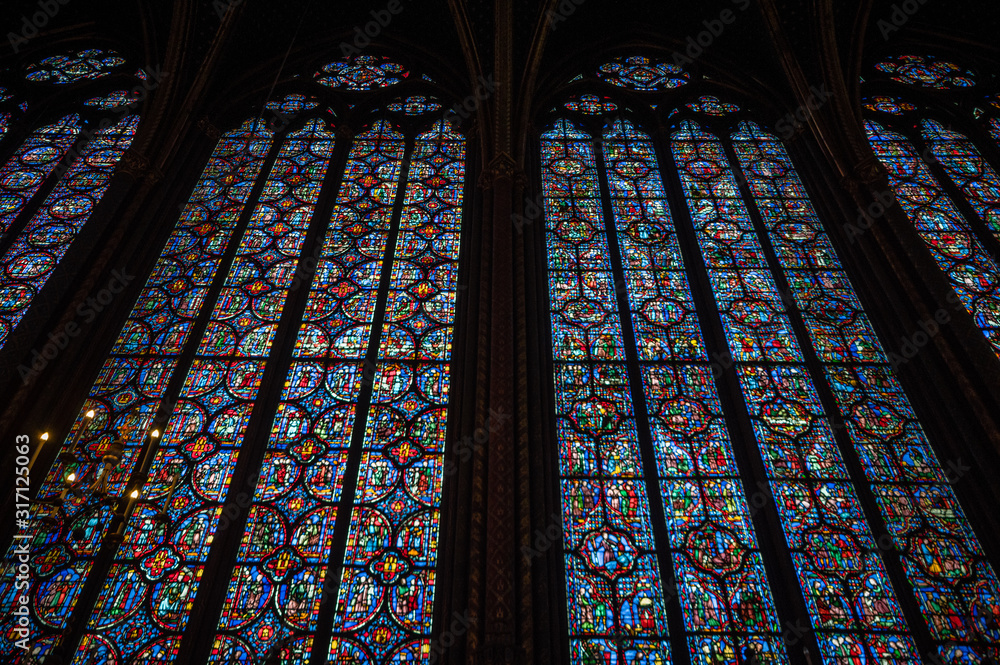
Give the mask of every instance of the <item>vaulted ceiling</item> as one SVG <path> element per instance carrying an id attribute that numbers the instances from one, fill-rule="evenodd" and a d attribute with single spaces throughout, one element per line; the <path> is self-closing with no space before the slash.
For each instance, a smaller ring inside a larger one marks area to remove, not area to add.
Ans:
<path id="1" fill-rule="evenodd" d="M 706 49 L 714 63 L 738 63 L 742 72 L 764 81 L 779 81 L 780 56 L 764 37 L 770 29 L 779 28 L 789 51 L 808 75 L 819 68 L 819 32 L 829 20 L 835 28 L 836 44 L 846 67 L 863 42 L 865 53 L 888 50 L 911 34 L 929 35 L 941 31 L 964 36 L 972 46 L 994 50 L 1000 25 L 1000 4 L 985 1 L 943 2 L 932 0 L 835 0 L 711 0 L 695 2 L 632 0 L 510 0 L 510 41 L 515 79 L 528 70 L 533 47 L 541 53 L 537 63 L 541 80 L 550 72 L 568 73 L 581 56 L 611 44 L 660 44 L 670 52 L 701 32 L 727 9 L 737 17 Z M 223 78 L 238 79 L 244 71 L 270 63 L 275 73 L 292 46 L 284 71 L 291 72 L 312 53 L 337 58 L 344 43 L 355 45 L 355 39 L 373 19 L 371 13 L 385 11 L 390 2 L 297 0 L 279 3 L 262 0 L 202 0 L 171 3 L 141 1 L 114 6 L 89 0 L 74 0 L 58 5 L 58 12 L 39 30 L 46 38 L 19 43 L 16 54 L 9 37 L 0 47 L 4 63 L 20 65 L 38 56 L 36 44 L 60 38 L 75 42 L 85 37 L 126 48 L 147 62 L 164 61 L 171 32 L 184 27 L 182 69 L 197 70 L 210 52 L 228 11 L 233 20 L 217 64 Z M 497 3 L 484 0 L 395 0 L 400 9 L 372 41 L 405 52 L 426 52 L 443 78 L 467 78 L 473 68 L 492 71 L 497 37 Z M 38 1 L 16 0 L 3 4 L 5 32 L 19 34 L 38 12 Z M 878 21 L 893 21 L 894 7 L 915 11 L 885 40 Z M 777 18 L 769 29 L 767 13 Z"/>

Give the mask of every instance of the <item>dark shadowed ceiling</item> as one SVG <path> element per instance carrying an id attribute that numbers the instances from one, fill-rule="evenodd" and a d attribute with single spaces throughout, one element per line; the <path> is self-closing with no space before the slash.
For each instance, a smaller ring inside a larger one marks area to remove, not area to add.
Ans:
<path id="1" fill-rule="evenodd" d="M 631 0 L 511 0 L 511 46 L 515 85 L 531 65 L 528 58 L 548 16 L 553 18 L 536 62 L 538 82 L 562 81 L 599 49 L 614 45 L 660 46 L 667 55 L 686 46 L 728 10 L 736 17 L 707 47 L 700 63 L 724 73 L 731 64 L 766 87 L 780 86 L 783 47 L 810 80 L 818 73 L 822 53 L 818 26 L 835 26 L 835 40 L 845 72 L 861 58 L 897 49 L 918 33 L 925 43 L 937 30 L 967 36 L 971 48 L 994 50 L 1000 27 L 1000 3 L 988 1 L 874 0 L 870 4 L 856 0 L 803 1 L 799 0 L 704 0 L 697 2 Z M 282 71 L 281 79 L 298 72 L 308 76 L 317 60 L 339 58 L 345 44 L 417 56 L 441 83 L 468 87 L 477 74 L 493 71 L 497 26 L 497 3 L 484 0 L 395 0 L 401 8 L 368 46 L 354 40 L 374 19 L 370 12 L 386 14 L 388 0 L 326 2 L 322 0 L 231 0 L 232 24 L 219 51 L 216 73 L 222 80 L 219 91 L 253 72 L 262 72 L 259 85 L 265 87 Z M 227 9 L 226 0 L 103 2 L 92 0 L 48 0 L 58 9 L 39 31 L 49 38 L 17 43 L 16 54 L 8 36 L 31 33 L 30 23 L 40 12 L 38 0 L 6 0 L 0 10 L 6 37 L 0 45 L 0 57 L 6 67 L 19 67 L 43 55 L 35 45 L 55 38 L 76 44 L 87 41 L 112 45 L 151 65 L 165 60 L 171 36 L 186 35 L 177 48 L 184 48 L 180 75 L 191 79 L 211 52 Z M 885 40 L 878 21 L 891 21 L 896 7 L 915 11 Z M 771 47 L 767 14 L 784 35 Z M 867 26 L 862 48 L 858 48 L 861 27 Z"/>

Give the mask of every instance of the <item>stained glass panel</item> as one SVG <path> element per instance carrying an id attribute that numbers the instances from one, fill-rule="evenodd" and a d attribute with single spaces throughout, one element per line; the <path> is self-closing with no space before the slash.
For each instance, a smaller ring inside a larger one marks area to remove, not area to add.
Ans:
<path id="1" fill-rule="evenodd" d="M 923 138 L 939 162 L 996 238 L 1000 241 L 1000 178 L 969 139 L 959 132 L 946 128 L 939 121 L 925 119 L 921 123 Z"/>
<path id="2" fill-rule="evenodd" d="M 646 483 L 643 477 L 636 420 L 630 391 L 620 315 L 615 305 L 615 291 L 601 206 L 596 157 L 591 137 L 564 120 L 542 135 L 541 150 L 555 378 L 555 390 L 571 657 L 573 663 L 634 662 L 669 663 L 671 659 L 667 633 L 663 585 L 654 545 Z M 660 218 L 651 228 L 666 231 Z M 667 293 L 675 291 L 665 278 Z"/>
<path id="3" fill-rule="evenodd" d="M 916 110 L 916 105 L 890 96 L 873 96 L 864 100 L 863 105 L 866 109 L 894 115 L 903 115 L 904 113 Z"/>
<path id="4" fill-rule="evenodd" d="M 0 171 L 0 241 L 4 240 L 7 231 L 16 218 L 52 171 L 73 144 L 80 131 L 78 115 L 72 113 L 57 122 L 34 130 Z M 0 296 L 0 309 L 5 310 L 8 302 L 7 289 Z"/>
<path id="5" fill-rule="evenodd" d="M 318 83 L 335 88 L 343 88 L 349 91 L 363 91 L 395 85 L 410 76 L 410 72 L 402 65 L 391 60 L 386 56 L 359 55 L 346 62 L 335 62 L 325 65 L 314 75 Z"/>
<path id="6" fill-rule="evenodd" d="M 26 312 L 33 298 L 44 285 L 88 219 L 109 185 L 116 165 L 130 144 L 139 121 L 138 115 L 127 115 L 113 125 L 99 131 L 82 149 L 78 158 L 68 169 L 17 238 L 0 259 L 0 293 L 2 297 L 0 315 L 0 348 L 5 344 L 11 332 Z M 36 154 L 49 156 L 51 152 L 49 147 L 42 147 Z"/>
<path id="7" fill-rule="evenodd" d="M 896 199 L 910 218 L 936 261 L 948 277 L 956 293 L 996 351 L 1000 355 L 1000 268 L 967 226 L 959 211 L 907 138 L 898 133 L 887 130 L 874 121 L 866 121 L 865 125 L 869 140 L 876 155 L 887 169 L 889 182 Z"/>
<path id="8" fill-rule="evenodd" d="M 627 121 L 619 121 L 603 135 L 608 183 L 643 385 L 677 581 L 677 591 L 683 610 L 692 662 L 707 665 L 740 663 L 746 648 L 756 652 L 760 663 L 788 663 L 774 604 L 750 518 L 750 511 L 735 460 L 693 303 L 651 140 Z"/>
<path id="9" fill-rule="evenodd" d="M 872 488 L 896 550 L 902 554 L 904 568 L 938 647 L 937 656 L 945 663 L 976 662 L 987 655 L 982 642 L 998 645 L 1000 634 L 995 618 L 1000 612 L 1000 586 L 977 541 L 907 399 L 897 381 L 788 156 L 778 140 L 751 123 L 743 123 L 733 137 L 734 147 L 797 305 L 807 325 L 810 340 L 822 363 L 848 434 Z M 996 645 L 987 653 L 997 659 Z"/>
<path id="10" fill-rule="evenodd" d="M 690 81 L 690 74 L 676 64 L 659 61 L 643 56 L 621 56 L 601 65 L 597 71 L 598 78 L 612 85 L 639 91 L 652 91 L 676 88 Z"/>
<path id="11" fill-rule="evenodd" d="M 46 57 L 37 62 L 30 65 L 26 68 L 25 78 L 30 81 L 57 84 L 67 84 L 86 79 L 96 79 L 108 75 L 116 68 L 125 64 L 125 59 L 111 50 L 90 49 L 71 54 Z"/>
<path id="12" fill-rule="evenodd" d="M 693 102 L 684 105 L 694 111 L 703 113 L 714 116 L 722 116 L 739 111 L 739 107 L 733 104 L 720 101 L 717 97 L 709 95 L 703 95 Z"/>
<path id="13" fill-rule="evenodd" d="M 451 344 L 456 302 L 460 226 L 465 177 L 465 141 L 440 120 L 432 130 L 417 136 L 407 180 L 374 370 L 371 406 L 366 418 L 359 473 L 343 570 L 334 614 L 333 633 L 328 658 L 334 662 L 347 662 L 363 653 L 373 664 L 412 662 L 429 659 L 436 571 L 440 504 L 450 379 Z"/>
<path id="14" fill-rule="evenodd" d="M 293 94 L 286 95 L 281 101 L 270 101 L 266 103 L 265 108 L 269 110 L 291 115 L 318 107 L 319 103 L 314 99 L 301 94 Z"/>
<path id="15" fill-rule="evenodd" d="M 101 468 L 101 459 L 116 438 L 124 449 L 118 468 L 108 476 L 108 494 L 123 495 L 159 405 L 206 296 L 272 139 L 266 130 L 254 131 L 249 121 L 239 129 L 223 135 L 184 210 L 64 444 L 62 451 L 71 461 L 57 459 L 39 492 L 38 497 L 57 497 L 69 472 L 77 475 L 79 488 L 93 482 Z M 56 529 L 37 520 L 49 510 L 37 509 L 32 540 L 33 570 L 38 580 L 29 592 L 37 615 L 32 618 L 30 638 L 37 641 L 35 655 L 46 654 L 68 618 L 95 554 L 94 546 L 102 541 L 111 518 L 107 512 L 91 515 L 92 509 L 75 495 L 62 505 L 66 516 Z M 13 571 L 5 570 L 0 597 L 13 604 Z M 92 533 L 82 544 L 69 537 L 71 530 L 85 523 Z M 4 640 L 0 656 L 13 659 L 12 643 Z M 95 416 L 88 420 L 85 414 L 93 409 Z M 9 635 L 5 624 L 2 635 Z"/>
<path id="16" fill-rule="evenodd" d="M 329 572 L 332 538 L 362 382 L 365 377 L 363 361 L 369 344 L 383 259 L 390 230 L 390 221 L 404 154 L 403 136 L 381 121 L 357 137 L 349 159 L 312 284 L 281 401 L 273 422 L 262 468 L 267 469 L 258 482 L 212 651 L 212 663 L 260 663 L 276 649 L 283 662 L 305 662 L 312 652 L 317 610 Z M 273 562 L 284 559 L 277 571 Z"/>
<path id="17" fill-rule="evenodd" d="M 720 140 L 687 120 L 672 137 L 672 147 L 702 253 L 756 435 L 778 511 L 824 662 L 848 665 L 860 662 L 919 663 L 915 648 L 832 431 L 790 321 L 788 311 L 771 273 Z M 859 331 L 817 326 L 831 353 L 844 346 L 843 337 L 856 336 Z"/>
<path id="18" fill-rule="evenodd" d="M 91 98 L 84 102 L 85 106 L 108 110 L 135 105 L 140 98 L 141 94 L 139 90 L 117 90 L 105 95 Z"/>
<path id="19" fill-rule="evenodd" d="M 439 110 L 443 107 L 438 101 L 432 98 L 420 95 L 415 95 L 399 99 L 389 104 L 386 108 L 390 111 L 402 113 L 409 115 L 419 115 Z"/>
<path id="20" fill-rule="evenodd" d="M 174 659 L 204 570 L 204 566 L 261 382 L 272 343 L 333 148 L 333 135 L 318 119 L 288 136 L 271 170 L 242 239 L 157 450 L 143 490 L 73 662 L 84 665 L 92 652 L 117 662 Z"/>
<path id="21" fill-rule="evenodd" d="M 903 55 L 887 59 L 875 65 L 876 69 L 886 74 L 893 80 L 901 83 L 930 88 L 945 89 L 960 87 L 970 87 L 976 84 L 972 73 L 951 62 L 928 56 Z"/>
<path id="22" fill-rule="evenodd" d="M 609 98 L 591 94 L 586 94 L 572 98 L 564 104 L 564 108 L 577 112 L 590 115 L 601 115 L 615 112 L 619 107 Z"/>

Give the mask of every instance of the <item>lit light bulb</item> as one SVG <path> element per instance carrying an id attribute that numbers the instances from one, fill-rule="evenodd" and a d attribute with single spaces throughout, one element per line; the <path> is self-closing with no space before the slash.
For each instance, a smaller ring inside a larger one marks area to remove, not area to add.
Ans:
<path id="1" fill-rule="evenodd" d="M 151 437 L 153 438 L 157 438 L 161 435 L 160 434 L 159 430 L 155 429 L 151 432 Z"/>
<path id="2" fill-rule="evenodd" d="M 76 478 L 76 474 L 75 473 L 71 473 L 67 476 L 66 480 L 70 483 L 75 482 Z"/>
<path id="3" fill-rule="evenodd" d="M 49 437 L 49 434 L 46 432 L 40 436 L 40 439 L 43 441 L 47 441 Z"/>
<path id="4" fill-rule="evenodd" d="M 86 412 L 85 417 L 89 419 L 93 419 L 95 415 L 95 411 L 91 409 Z"/>
<path id="5" fill-rule="evenodd" d="M 137 489 L 136 489 L 131 492 L 130 497 L 132 499 L 137 499 L 139 495 L 139 493 Z"/>

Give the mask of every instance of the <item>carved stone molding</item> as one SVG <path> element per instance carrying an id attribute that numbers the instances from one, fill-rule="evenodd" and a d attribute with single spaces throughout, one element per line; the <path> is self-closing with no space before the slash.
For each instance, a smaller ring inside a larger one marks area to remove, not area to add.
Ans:
<path id="1" fill-rule="evenodd" d="M 855 165 L 851 174 L 842 178 L 842 185 L 856 198 L 868 198 L 868 194 L 873 191 L 885 191 L 889 189 L 888 171 L 873 154 L 864 158 Z"/>
<path id="2" fill-rule="evenodd" d="M 122 157 L 119 168 L 137 180 L 145 176 L 150 166 L 149 158 L 132 148 L 128 148 Z"/>
<path id="3" fill-rule="evenodd" d="M 214 140 L 218 140 L 221 135 L 221 130 L 211 122 L 207 115 L 197 121 L 197 126 L 205 135 Z"/>
<path id="4" fill-rule="evenodd" d="M 336 135 L 342 139 L 349 140 L 353 140 L 355 136 L 355 131 L 353 127 L 345 123 L 335 123 L 333 126 L 333 130 Z"/>
<path id="5" fill-rule="evenodd" d="M 516 186 L 524 186 L 526 182 L 526 178 L 524 173 L 513 159 L 505 152 L 501 152 L 494 157 L 490 162 L 479 178 L 479 186 L 485 189 L 491 189 L 495 181 L 500 178 L 506 178 L 512 181 Z"/>
<path id="6" fill-rule="evenodd" d="M 150 186 L 154 185 L 161 180 L 164 176 L 163 170 L 155 166 L 150 168 L 146 174 L 145 179 L 145 184 Z"/>

